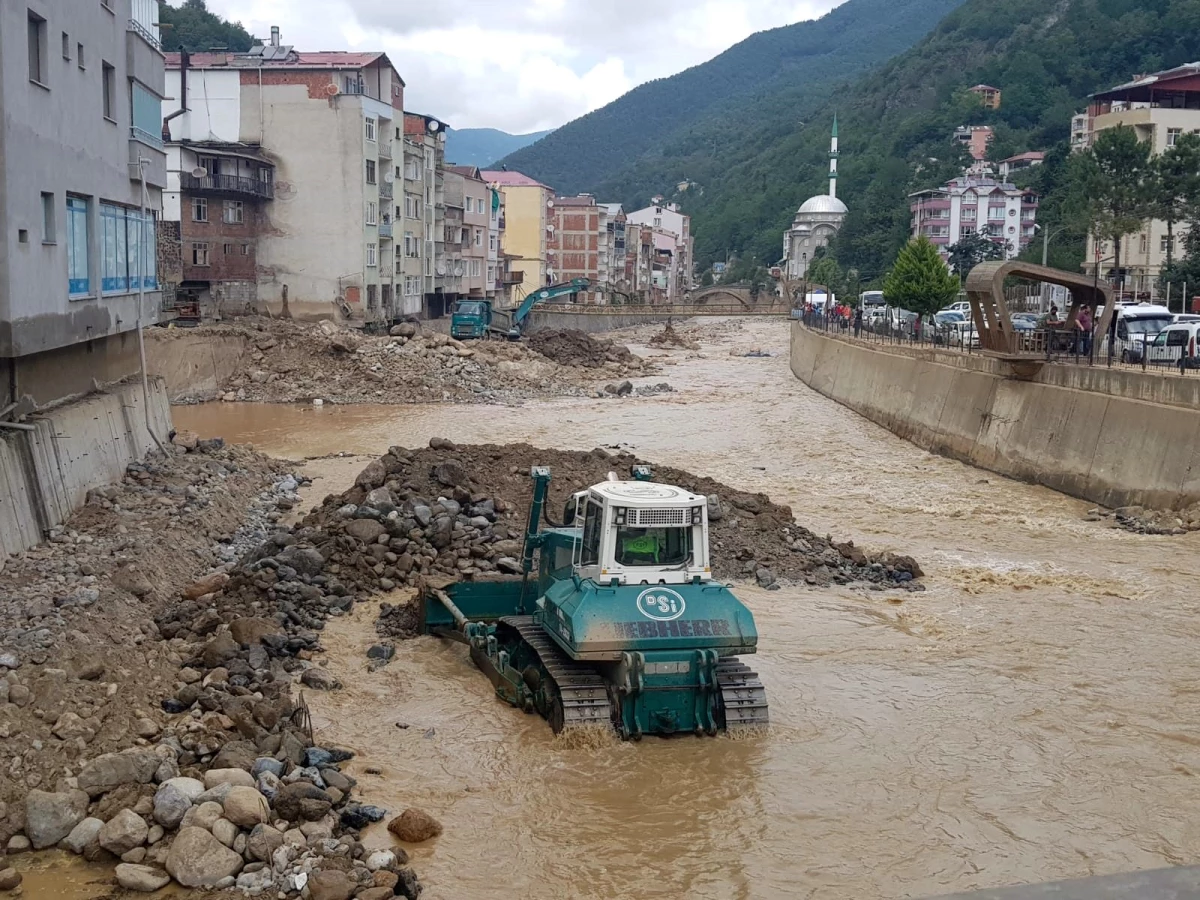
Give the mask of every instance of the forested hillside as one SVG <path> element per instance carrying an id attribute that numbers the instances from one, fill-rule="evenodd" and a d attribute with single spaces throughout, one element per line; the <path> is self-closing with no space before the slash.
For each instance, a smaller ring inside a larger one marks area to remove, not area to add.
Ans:
<path id="1" fill-rule="evenodd" d="M 779 258 L 780 238 L 799 202 L 824 187 L 829 121 L 836 106 L 840 122 L 841 152 L 839 194 L 851 210 L 834 250 L 841 266 L 855 268 L 864 282 L 882 275 L 909 233 L 908 191 L 936 185 L 953 173 L 957 164 L 950 137 L 956 125 L 991 124 L 998 130 L 992 156 L 999 158 L 1026 149 L 1051 149 L 1068 138 L 1071 114 L 1084 107 L 1088 94 L 1121 83 L 1136 73 L 1154 71 L 1200 58 L 1200 0 L 966 0 L 921 43 L 838 95 L 803 127 L 769 135 L 738 154 L 728 153 L 683 203 L 694 218 L 698 261 L 702 264 L 732 251 L 756 256 L 768 264 Z M 1003 89 L 1003 104 L 999 111 L 984 110 L 964 89 L 981 81 Z M 1034 188 L 1048 189 L 1062 173 L 1062 149 L 1037 174 Z M 767 106 L 752 113 L 758 121 L 770 118 Z M 1044 212 L 1054 215 L 1053 201 Z"/>
<path id="2" fill-rule="evenodd" d="M 746 148 L 790 134 L 810 112 L 828 98 L 835 84 L 881 63 L 911 46 L 963 0 L 849 0 L 821 18 L 755 34 L 709 61 L 674 76 L 644 84 L 610 104 L 564 126 L 537 144 L 511 154 L 504 161 L 509 167 L 529 174 L 565 193 L 587 190 L 624 200 L 645 202 L 648 192 L 687 178 L 699 180 Z"/>
<path id="3" fill-rule="evenodd" d="M 171 52 L 185 49 L 192 52 L 209 50 L 218 47 L 223 47 L 231 51 L 246 52 L 254 43 L 254 39 L 239 23 L 227 21 L 209 11 L 204 0 L 185 0 L 181 6 L 173 6 L 169 3 L 160 6 L 159 19 L 162 26 L 162 42 L 164 51 Z"/>

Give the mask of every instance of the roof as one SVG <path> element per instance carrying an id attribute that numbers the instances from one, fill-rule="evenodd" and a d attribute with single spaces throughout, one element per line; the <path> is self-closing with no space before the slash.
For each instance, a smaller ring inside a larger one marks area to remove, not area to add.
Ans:
<path id="1" fill-rule="evenodd" d="M 189 55 L 189 68 L 197 69 L 220 68 L 329 68 L 362 68 L 381 61 L 391 64 L 383 52 L 351 52 L 343 51 L 291 52 L 281 59 L 267 59 L 246 53 L 209 51 L 193 53 Z M 166 69 L 177 69 L 181 67 L 181 54 L 177 52 L 166 53 Z"/>
<path id="2" fill-rule="evenodd" d="M 512 186 L 539 187 L 553 191 L 550 187 L 520 172 L 504 170 L 481 170 L 480 175 L 486 182 L 493 183 L 503 186 Z"/>
<path id="3" fill-rule="evenodd" d="M 479 168 L 474 166 L 450 165 L 445 168 L 448 171 L 473 180 L 482 181 Z"/>
<path id="4" fill-rule="evenodd" d="M 581 195 L 573 197 L 555 197 L 554 202 L 556 206 L 575 207 L 592 207 L 597 205 L 594 198 L 589 195 Z"/>
<path id="5" fill-rule="evenodd" d="M 969 89 L 971 91 L 992 91 L 999 92 L 1000 89 L 992 86 L 980 83 L 976 85 Z"/>
<path id="6" fill-rule="evenodd" d="M 804 202 L 798 210 L 798 214 L 846 214 L 849 210 L 840 199 L 826 194 L 821 194 L 813 197 Z"/>
<path id="7" fill-rule="evenodd" d="M 1115 95 L 1134 94 L 1144 93 L 1147 98 L 1153 89 L 1178 89 L 1197 90 L 1197 86 L 1175 84 L 1185 79 L 1195 79 L 1200 76 L 1200 60 L 1166 70 L 1146 75 L 1140 75 L 1128 82 L 1105 91 L 1089 95 L 1094 99 L 1116 99 Z"/>
<path id="8" fill-rule="evenodd" d="M 243 158 L 250 158 L 271 166 L 276 165 L 273 161 L 264 155 L 260 145 L 237 142 L 228 142 L 208 140 L 202 141 L 194 141 L 180 140 L 167 142 L 169 145 L 176 146 L 204 155 L 227 156 Z"/>
<path id="9" fill-rule="evenodd" d="M 1028 151 L 1008 158 L 1002 161 L 1006 163 L 1016 162 L 1029 160 L 1030 161 L 1041 161 L 1045 159 L 1045 152 L 1041 151 Z"/>

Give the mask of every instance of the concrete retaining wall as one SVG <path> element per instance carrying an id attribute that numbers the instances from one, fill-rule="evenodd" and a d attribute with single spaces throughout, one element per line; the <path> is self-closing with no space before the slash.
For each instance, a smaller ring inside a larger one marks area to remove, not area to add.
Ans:
<path id="1" fill-rule="evenodd" d="M 1000 360 L 931 349 L 865 345 L 847 339 L 813 332 L 795 323 L 791 340 L 792 373 L 812 388 L 924 448 L 1005 475 L 1040 484 L 1106 506 L 1141 505 L 1154 508 L 1182 508 L 1200 499 L 1200 379 L 1084 366 L 1046 365 L 1028 381 L 1014 377 Z"/>
<path id="2" fill-rule="evenodd" d="M 128 463 L 145 455 L 155 444 L 146 428 L 141 386 L 139 382 L 117 387 L 27 419 L 34 431 L 0 430 L 0 568 L 8 556 L 42 542 L 45 531 L 61 523 L 85 502 L 88 490 L 120 479 Z M 165 441 L 171 429 L 170 409 L 163 380 L 151 379 L 150 417 L 159 438 Z"/>
<path id="3" fill-rule="evenodd" d="M 546 329 L 572 329 L 590 333 L 596 333 L 639 325 L 667 321 L 668 316 L 650 316 L 616 312 L 608 313 L 574 313 L 543 308 L 534 310 L 530 315 L 526 331 L 530 332 Z"/>
<path id="4" fill-rule="evenodd" d="M 146 334 L 147 371 L 164 379 L 168 396 L 171 401 L 186 399 L 210 399 L 220 396 L 229 380 L 242 366 L 250 347 L 248 337 L 235 333 L 193 333 L 186 329 L 149 329 Z"/>

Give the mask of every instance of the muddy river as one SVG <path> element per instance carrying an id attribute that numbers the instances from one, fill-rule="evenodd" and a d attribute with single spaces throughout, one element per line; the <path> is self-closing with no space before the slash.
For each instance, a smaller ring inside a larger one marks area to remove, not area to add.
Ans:
<path id="1" fill-rule="evenodd" d="M 266 452 L 295 458 L 333 453 L 378 454 L 391 444 L 418 445 L 438 434 L 459 441 L 521 441 L 571 448 L 616 445 L 789 502 L 802 524 L 876 548 L 911 552 L 927 569 L 928 592 L 900 597 L 843 590 L 740 591 L 756 615 L 761 641 L 755 664 L 768 688 L 773 725 L 768 735 L 747 740 L 686 738 L 564 747 L 543 722 L 500 704 L 459 647 L 424 638 L 403 645 L 392 665 L 368 675 L 362 654 L 373 641 L 371 609 L 330 625 L 325 640 L 349 690 L 315 699 L 322 738 L 358 749 L 357 772 L 376 765 L 383 775 L 360 775 L 367 797 L 390 807 L 423 806 L 445 823 L 445 835 L 412 853 L 432 900 L 520 898 L 893 898 L 1200 861 L 1200 620 L 1197 616 L 1198 537 L 1140 537 L 1084 522 L 1087 504 L 929 455 L 804 387 L 788 371 L 785 321 L 709 323 L 704 355 L 665 370 L 677 394 L 630 400 L 555 400 L 517 409 L 461 406 L 309 408 L 225 404 L 176 409 L 176 426 L 253 443 Z M 361 460 L 310 462 L 327 491 L 351 479 Z M 775 354 L 767 359 L 729 355 L 756 346 Z"/>

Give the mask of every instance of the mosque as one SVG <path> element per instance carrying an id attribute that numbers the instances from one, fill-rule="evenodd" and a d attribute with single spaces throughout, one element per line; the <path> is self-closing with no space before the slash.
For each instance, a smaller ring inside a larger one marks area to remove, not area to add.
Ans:
<path id="1" fill-rule="evenodd" d="M 784 234 L 784 256 L 782 264 L 785 276 L 789 281 L 804 278 L 818 248 L 826 246 L 842 225 L 848 212 L 846 205 L 836 197 L 838 146 L 837 118 L 835 114 L 832 128 L 828 193 L 811 197 L 800 206 L 795 215 L 791 226 Z"/>

